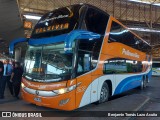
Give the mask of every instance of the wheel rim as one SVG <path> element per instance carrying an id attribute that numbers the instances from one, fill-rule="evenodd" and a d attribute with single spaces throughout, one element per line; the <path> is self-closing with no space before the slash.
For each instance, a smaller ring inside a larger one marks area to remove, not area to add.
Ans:
<path id="1" fill-rule="evenodd" d="M 100 102 L 105 102 L 108 98 L 108 90 L 104 87 L 102 87 L 100 98 Z"/>

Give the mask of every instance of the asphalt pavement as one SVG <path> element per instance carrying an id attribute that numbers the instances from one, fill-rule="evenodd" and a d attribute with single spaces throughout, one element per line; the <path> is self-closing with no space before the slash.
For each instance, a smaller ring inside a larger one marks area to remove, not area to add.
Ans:
<path id="1" fill-rule="evenodd" d="M 115 117 L 117 116 L 113 113 L 123 113 L 129 111 L 156 111 L 154 112 L 160 111 L 160 77 L 152 77 L 152 79 L 148 85 L 144 90 L 141 90 L 137 88 L 119 95 L 112 97 L 108 102 L 101 104 L 97 105 L 95 104 L 91 104 L 84 107 L 78 109 L 74 111 L 65 113 L 65 112 L 58 110 L 53 109 L 34 105 L 26 102 L 20 99 L 18 100 L 10 95 L 7 89 L 6 90 L 5 95 L 5 99 L 0 100 L 0 111 L 23 111 L 21 112 L 29 111 L 33 111 L 38 112 L 47 111 L 51 114 L 56 116 L 54 118 L 50 117 L 34 118 L 11 118 L 17 120 L 24 120 L 31 119 L 36 120 L 34 119 L 41 120 L 51 120 L 49 119 L 68 120 L 72 119 L 81 120 L 91 120 L 89 119 L 98 120 L 148 120 L 160 120 L 160 118 L 158 117 L 130 117 L 132 116 L 126 117 Z M 0 118 L 0 120 L 7 119 L 9 118 Z M 111 117 L 105 117 L 109 115 L 113 116 Z M 70 117 L 73 116 L 75 117 Z"/>

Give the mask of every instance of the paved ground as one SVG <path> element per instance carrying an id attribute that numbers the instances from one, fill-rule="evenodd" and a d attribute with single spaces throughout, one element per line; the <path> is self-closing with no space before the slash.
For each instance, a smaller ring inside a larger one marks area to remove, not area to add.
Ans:
<path id="1" fill-rule="evenodd" d="M 153 77 L 151 82 L 150 82 L 145 90 L 143 90 L 135 89 L 120 95 L 112 97 L 108 102 L 99 105 L 91 104 L 87 106 L 81 108 L 74 111 L 74 113 L 61 113 L 61 111 L 53 109 L 42 107 L 37 106 L 29 103 L 27 103 L 22 100 L 18 100 L 14 98 L 10 95 L 9 96 L 8 91 L 6 91 L 6 95 L 4 100 L 0 100 L 0 111 L 48 111 L 52 113 L 63 117 L 55 117 L 53 118 L 62 120 L 63 119 L 68 120 L 72 119 L 81 120 L 85 119 L 86 120 L 94 119 L 97 120 L 101 119 L 106 120 L 129 120 L 127 119 L 134 120 L 160 120 L 160 118 L 156 117 L 131 117 L 107 117 L 109 118 L 103 117 L 94 117 L 92 117 L 97 115 L 95 114 L 99 114 L 104 115 L 108 113 L 107 111 L 139 111 L 160 111 L 160 78 L 158 77 Z M 41 118 L 41 120 L 47 120 L 54 119 L 50 117 L 51 118 Z M 78 116 L 76 117 L 65 117 L 69 114 L 73 116 Z M 24 120 L 28 119 L 26 118 L 19 118 L 18 119 L 19 120 L 23 119 Z M 81 117 L 79 116 L 84 116 L 86 115 L 91 117 Z M 94 112 L 96 111 L 100 111 L 98 113 Z M 7 118 L 0 118 L 2 120 Z M 30 118 L 34 120 L 37 118 Z M 17 118 L 11 118 L 16 120 Z M 39 117 L 38 120 L 40 120 Z"/>
<path id="2" fill-rule="evenodd" d="M 146 104 L 139 110 L 144 111 L 159 111 L 160 114 L 160 77 L 152 77 L 152 80 L 146 89 L 142 91 L 137 91 L 137 93 L 142 94 L 146 96 L 150 97 L 150 100 L 146 103 L 148 104 Z M 160 117 L 138 117 L 140 118 L 136 118 L 135 120 L 160 120 Z"/>

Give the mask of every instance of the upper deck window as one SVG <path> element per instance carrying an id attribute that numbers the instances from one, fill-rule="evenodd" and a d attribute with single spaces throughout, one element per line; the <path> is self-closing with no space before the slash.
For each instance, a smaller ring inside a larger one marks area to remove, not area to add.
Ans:
<path id="1" fill-rule="evenodd" d="M 150 52 L 151 48 L 147 43 L 140 39 L 128 30 L 119 24 L 113 21 L 112 22 L 111 29 L 110 31 L 109 38 L 108 42 L 110 43 L 114 42 L 118 42 L 124 44 L 133 48 L 139 50 L 143 52 L 148 53 Z"/>
<path id="2" fill-rule="evenodd" d="M 108 15 L 102 11 L 92 8 L 88 8 L 88 10 L 86 14 L 85 20 L 85 24 L 88 31 L 89 31 L 103 35 L 105 32 L 107 25 L 109 17 L 109 15 Z"/>
<path id="3" fill-rule="evenodd" d="M 79 17 L 80 13 L 79 11 L 81 6 L 79 5 L 74 5 L 76 6 L 71 6 L 58 9 L 48 13 L 43 16 L 37 24 L 34 29 L 32 33 L 31 39 L 32 38 L 39 38 L 55 36 L 63 34 L 68 33 L 74 29 L 78 27 Z"/>

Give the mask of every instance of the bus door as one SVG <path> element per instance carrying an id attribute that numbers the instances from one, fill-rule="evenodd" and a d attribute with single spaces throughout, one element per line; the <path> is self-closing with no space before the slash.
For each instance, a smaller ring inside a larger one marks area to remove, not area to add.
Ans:
<path id="1" fill-rule="evenodd" d="M 91 77 L 92 79 L 91 84 L 92 82 L 91 87 L 91 94 L 90 92 L 91 96 L 91 103 L 94 102 L 98 101 L 98 95 L 100 92 L 99 90 L 98 92 L 99 82 L 100 80 L 102 75 L 101 71 L 102 69 L 102 65 L 101 63 L 99 67 L 97 67 L 98 61 L 99 53 L 95 52 L 93 53 L 92 54 L 91 66 L 92 72 L 92 76 Z"/>
<path id="2" fill-rule="evenodd" d="M 79 85 L 76 90 L 76 107 L 81 107 L 85 105 L 90 103 L 91 101 L 91 94 L 90 96 L 91 88 L 91 75 L 90 68 L 91 64 L 90 60 L 91 54 L 85 51 L 83 51 L 79 50 L 78 62 L 77 67 L 77 84 L 79 84 Z"/>
<path id="3" fill-rule="evenodd" d="M 91 90 L 90 95 L 91 93 L 91 103 L 94 102 L 96 102 L 98 99 L 98 84 L 99 78 L 96 77 L 98 76 L 94 73 L 93 72 L 91 77 L 92 79 Z"/>

